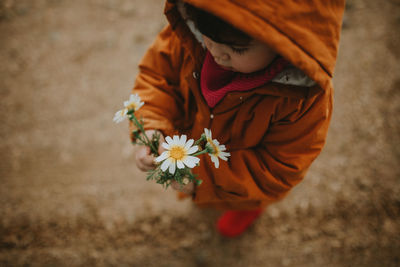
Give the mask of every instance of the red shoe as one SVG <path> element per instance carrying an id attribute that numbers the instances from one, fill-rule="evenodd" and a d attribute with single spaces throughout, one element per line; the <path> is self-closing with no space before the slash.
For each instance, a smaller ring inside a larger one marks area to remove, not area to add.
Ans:
<path id="1" fill-rule="evenodd" d="M 259 217 L 263 210 L 258 208 L 257 210 L 253 210 L 247 211 L 249 210 L 237 211 L 227 211 L 218 219 L 217 224 L 217 228 L 221 235 L 228 237 L 235 237 L 240 235 Z"/>

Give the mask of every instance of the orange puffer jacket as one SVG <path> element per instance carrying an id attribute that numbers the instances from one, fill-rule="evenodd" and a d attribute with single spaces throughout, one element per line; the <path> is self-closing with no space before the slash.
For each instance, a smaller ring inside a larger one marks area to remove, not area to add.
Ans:
<path id="1" fill-rule="evenodd" d="M 206 51 L 189 28 L 181 15 L 176 1 L 169 0 L 166 4 L 165 11 L 169 23 L 158 36 L 139 65 L 140 70 L 133 91 L 139 94 L 145 104 L 136 115 L 145 118 L 145 129 L 159 129 L 164 135 L 187 134 L 189 138 L 198 139 L 205 128 L 211 129 L 214 138 L 225 144 L 231 155 L 228 162 L 220 161 L 220 167 L 216 169 L 208 156 L 201 155 L 201 164 L 193 169 L 204 183 L 197 187 L 193 201 L 200 206 L 227 209 L 253 209 L 262 207 L 285 196 L 293 186 L 301 181 L 312 162 L 318 155 L 324 145 L 332 110 L 333 90 L 331 80 L 336 59 L 344 2 L 340 0 L 285 1 L 275 0 L 262 1 L 258 0 L 187 0 L 186 2 L 212 13 L 252 36 L 266 43 L 315 82 L 310 85 L 304 86 L 276 81 L 246 92 L 230 92 L 213 108 L 209 108 L 202 95 L 199 86 L 199 76 Z"/>

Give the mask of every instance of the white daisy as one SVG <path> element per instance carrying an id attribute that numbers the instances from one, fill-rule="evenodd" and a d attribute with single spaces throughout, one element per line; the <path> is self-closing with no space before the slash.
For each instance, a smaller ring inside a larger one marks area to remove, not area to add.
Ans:
<path id="1" fill-rule="evenodd" d="M 129 110 L 137 111 L 138 109 L 144 105 L 144 102 L 141 101 L 141 99 L 138 94 L 131 94 L 129 100 L 125 101 L 124 100 L 124 104 L 125 108 L 116 112 L 113 119 L 114 122 L 119 123 L 121 122 L 128 117 L 128 114 Z"/>
<path id="2" fill-rule="evenodd" d="M 207 140 L 207 144 L 211 147 L 213 151 L 207 154 L 209 154 L 211 158 L 211 161 L 215 164 L 215 168 L 219 168 L 219 158 L 225 161 L 227 161 L 230 154 L 229 152 L 224 152 L 227 150 L 226 149 L 225 145 L 220 145 L 218 141 L 215 138 L 213 141 L 211 130 L 205 128 L 204 131 Z"/>
<path id="3" fill-rule="evenodd" d="M 198 151 L 198 145 L 192 146 L 195 140 L 190 139 L 186 142 L 187 136 L 185 135 L 181 135 L 181 138 L 174 134 L 173 139 L 168 136 L 164 139 L 167 141 L 161 144 L 166 150 L 160 156 L 155 159 L 156 162 L 162 162 L 161 166 L 161 170 L 165 172 L 168 168 L 171 174 L 175 174 L 176 167 L 182 169 L 186 166 L 193 169 L 200 160 L 200 159 L 194 156 L 190 156 L 194 153 Z"/>
<path id="4" fill-rule="evenodd" d="M 207 142 L 213 141 L 212 140 L 212 135 L 211 130 L 207 129 L 208 128 L 204 128 L 204 133 L 206 137 Z"/>
<path id="5" fill-rule="evenodd" d="M 131 94 L 129 100 L 125 101 L 124 100 L 124 105 L 127 110 L 129 110 L 134 109 L 132 110 L 136 111 L 145 104 L 141 100 L 141 99 L 138 94 Z"/>
<path id="6" fill-rule="evenodd" d="M 120 110 L 115 113 L 113 120 L 114 122 L 118 123 L 122 122 L 126 117 L 127 119 L 127 115 L 128 109 L 125 108 L 125 109 Z"/>

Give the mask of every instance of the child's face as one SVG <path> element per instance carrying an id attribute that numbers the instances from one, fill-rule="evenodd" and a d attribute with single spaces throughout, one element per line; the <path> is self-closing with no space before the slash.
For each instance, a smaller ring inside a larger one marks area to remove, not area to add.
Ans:
<path id="1" fill-rule="evenodd" d="M 226 69 L 238 72 L 245 73 L 251 73 L 265 68 L 269 65 L 276 55 L 276 54 L 270 47 L 263 43 L 259 41 L 254 39 L 247 45 L 243 46 L 224 44 L 215 42 L 211 39 L 204 35 L 203 34 L 203 39 L 206 47 L 213 57 L 216 63 Z"/>

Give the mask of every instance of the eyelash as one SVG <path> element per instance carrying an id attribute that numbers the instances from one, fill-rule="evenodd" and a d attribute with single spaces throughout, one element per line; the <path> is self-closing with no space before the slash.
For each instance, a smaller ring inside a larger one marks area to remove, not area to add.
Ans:
<path id="1" fill-rule="evenodd" d="M 248 49 L 249 48 L 239 48 L 231 47 L 232 51 L 237 54 L 241 55 L 245 53 Z"/>

